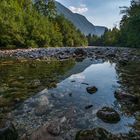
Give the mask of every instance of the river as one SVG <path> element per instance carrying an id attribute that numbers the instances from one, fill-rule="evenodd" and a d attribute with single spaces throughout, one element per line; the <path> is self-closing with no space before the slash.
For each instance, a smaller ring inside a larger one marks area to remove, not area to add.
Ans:
<path id="1" fill-rule="evenodd" d="M 135 104 L 134 102 L 123 102 L 115 98 L 115 91 L 120 89 L 139 98 L 140 86 L 140 62 L 130 61 L 120 63 L 111 59 L 96 59 L 92 57 L 81 57 L 83 58 L 69 59 L 61 61 L 54 59 L 49 61 L 47 60 L 22 61 L 8 60 L 1 61 L 0 66 L 0 114 L 4 117 L 10 115 L 12 121 L 20 136 L 26 135 L 35 140 L 34 132 L 35 134 L 43 126 L 48 126 L 51 122 L 53 127 L 61 126 L 60 133 L 54 138 L 69 139 L 67 138 L 75 139 L 76 133 L 80 130 L 90 130 L 96 128 L 103 128 L 115 135 L 121 134 L 129 134 L 130 132 L 139 131 L 140 127 L 139 128 L 140 120 L 139 103 Z M 97 112 L 104 107 L 109 107 L 118 112 L 120 119 L 117 123 L 107 123 L 97 116 Z M 94 87 L 98 88 L 94 94 L 90 94 L 87 90 L 88 87 Z"/>

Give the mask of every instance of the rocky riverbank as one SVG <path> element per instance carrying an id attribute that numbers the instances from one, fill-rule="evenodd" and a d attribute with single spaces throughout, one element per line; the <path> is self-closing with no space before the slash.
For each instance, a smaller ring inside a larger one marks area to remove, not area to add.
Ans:
<path id="1" fill-rule="evenodd" d="M 97 58 L 112 58 L 118 60 L 136 60 L 140 61 L 140 50 L 136 49 L 127 48 L 105 47 L 88 47 L 72 48 L 68 47 L 66 48 L 62 47 L 64 48 L 46 48 L 30 49 L 26 49 L 8 50 L 0 51 L 0 57 L 1 59 L 8 58 L 25 59 L 47 59 L 51 58 L 62 59 L 67 59 L 73 57 L 71 58 L 78 57 L 82 57 L 87 56 Z"/>

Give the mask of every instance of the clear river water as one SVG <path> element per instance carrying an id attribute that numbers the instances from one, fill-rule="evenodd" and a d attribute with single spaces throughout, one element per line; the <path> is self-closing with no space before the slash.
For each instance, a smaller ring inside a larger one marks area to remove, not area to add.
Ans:
<path id="1" fill-rule="evenodd" d="M 120 77 L 125 68 L 120 68 L 117 63 L 106 60 L 107 61 L 99 60 L 94 60 L 91 58 L 86 58 L 84 59 L 75 61 L 75 60 L 58 61 L 54 60 L 49 62 L 43 61 L 19 62 L 7 61 L 1 62 L 0 66 L 0 81 L 1 85 L 0 90 L 0 110 L 2 115 L 11 112 L 13 121 L 21 134 L 26 133 L 30 134 L 39 127 L 52 121 L 59 121 L 65 124 L 63 127 L 64 131 L 75 130 L 88 129 L 92 129 L 98 127 L 102 127 L 116 134 L 119 133 L 127 133 L 132 130 L 134 125 L 136 121 L 134 114 L 129 114 L 122 110 L 122 105 L 118 102 L 114 96 L 115 90 L 119 88 L 126 87 L 124 83 L 122 84 L 124 77 Z M 97 117 L 96 112 L 104 106 L 111 107 L 117 111 L 120 115 L 121 119 L 118 123 L 112 124 L 106 123 Z M 93 94 L 89 94 L 86 89 L 86 87 L 94 86 L 99 90 Z M 127 71 L 123 73 L 127 74 Z"/>

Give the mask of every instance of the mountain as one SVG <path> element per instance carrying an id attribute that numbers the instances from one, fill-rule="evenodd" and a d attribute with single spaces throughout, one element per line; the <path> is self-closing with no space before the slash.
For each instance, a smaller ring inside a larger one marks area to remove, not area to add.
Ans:
<path id="1" fill-rule="evenodd" d="M 100 26 L 95 26 L 86 19 L 87 18 L 82 15 L 75 13 L 74 13 L 70 10 L 64 6 L 60 3 L 56 1 L 55 0 L 55 4 L 57 9 L 58 14 L 63 14 L 65 17 L 66 18 L 72 22 L 76 27 L 78 29 L 83 33 L 86 35 L 90 34 L 94 35 L 92 34 L 99 36 L 103 35 L 106 29 L 106 27 Z"/>

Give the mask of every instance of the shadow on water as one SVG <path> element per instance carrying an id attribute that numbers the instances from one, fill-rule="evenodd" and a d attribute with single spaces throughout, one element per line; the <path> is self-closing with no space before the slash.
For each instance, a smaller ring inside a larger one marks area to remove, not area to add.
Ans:
<path id="1" fill-rule="evenodd" d="M 55 87 L 48 87 L 46 83 L 43 86 L 44 90 L 28 99 L 16 109 L 12 112 L 13 114 L 13 118 L 14 122 L 16 122 L 18 130 L 20 134 L 26 133 L 30 134 L 39 127 L 43 125 L 52 121 L 60 120 L 65 123 L 63 130 L 66 134 L 69 130 L 92 129 L 98 127 L 102 127 L 114 133 L 127 133 L 133 128 L 131 127 L 135 122 L 134 115 L 128 115 L 120 109 L 121 103 L 120 105 L 114 96 L 115 89 L 122 87 L 121 82 L 117 82 L 120 80 L 120 73 L 118 70 L 119 67 L 118 64 L 107 61 L 98 60 L 93 60 L 90 58 L 86 58 L 79 62 L 72 61 L 60 62 L 53 67 L 52 62 L 50 68 L 48 63 L 48 69 L 53 68 L 55 69 L 51 69 L 47 76 L 51 76 L 52 76 L 49 80 L 58 76 L 61 80 L 55 81 L 56 85 Z M 104 106 L 111 107 L 118 111 L 122 119 L 116 124 L 111 124 L 105 123 L 96 116 L 97 111 Z M 86 88 L 92 86 L 96 86 L 98 90 L 95 94 L 89 94 L 86 89 Z M 38 68 L 37 72 L 40 72 L 35 74 L 30 73 L 31 78 L 33 76 L 44 74 L 46 70 L 46 66 L 42 73 L 41 70 L 43 69 L 37 66 Z M 40 77 L 41 85 L 44 76 Z M 85 108 L 90 105 L 92 107 L 88 109 Z M 60 69 L 60 73 L 56 73 L 59 71 Z M 37 79 L 38 77 L 32 78 Z M 46 80 L 49 78 L 47 77 Z"/>

